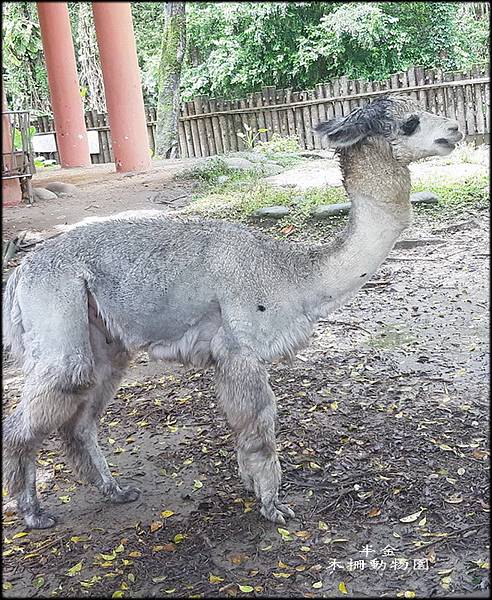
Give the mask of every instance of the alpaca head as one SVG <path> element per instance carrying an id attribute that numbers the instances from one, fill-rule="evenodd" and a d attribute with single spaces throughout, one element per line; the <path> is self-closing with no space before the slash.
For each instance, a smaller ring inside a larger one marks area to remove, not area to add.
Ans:
<path id="1" fill-rule="evenodd" d="M 337 149 L 347 149 L 353 146 L 370 142 L 376 138 L 387 143 L 394 158 L 399 162 L 407 164 L 418 159 L 436 155 L 444 156 L 450 153 L 463 136 L 456 121 L 424 111 L 415 100 L 407 96 L 383 96 L 362 107 L 356 109 L 344 117 L 338 117 L 319 124 L 314 130 L 321 135 L 326 136 L 331 147 Z"/>

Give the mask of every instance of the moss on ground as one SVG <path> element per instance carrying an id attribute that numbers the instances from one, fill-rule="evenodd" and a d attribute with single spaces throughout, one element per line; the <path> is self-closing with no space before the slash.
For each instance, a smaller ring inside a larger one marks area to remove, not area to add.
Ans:
<path id="1" fill-rule="evenodd" d="M 314 207 L 321 205 L 348 202 L 343 187 L 313 188 L 302 191 L 293 187 L 277 187 L 265 180 L 260 169 L 262 160 L 270 160 L 287 167 L 308 161 L 290 148 L 265 147 L 254 159 L 258 169 L 246 171 L 230 169 L 225 161 L 219 157 L 211 158 L 180 174 L 179 179 L 197 179 L 200 183 L 191 203 L 184 209 L 184 213 L 247 222 L 266 230 L 277 238 L 287 236 L 291 239 L 302 239 L 308 234 L 313 238 L 325 238 L 330 231 L 339 228 L 347 219 L 346 215 L 335 216 L 320 220 L 312 219 L 311 214 Z M 447 219 L 487 206 L 489 201 L 489 178 L 479 150 L 465 145 L 452 160 L 457 165 L 456 174 L 444 178 L 431 174 L 416 181 L 412 187 L 412 192 L 427 191 L 437 195 L 439 202 L 435 205 L 415 205 L 415 215 L 423 215 L 432 220 Z M 265 219 L 259 221 L 250 219 L 255 210 L 269 206 L 287 206 L 291 209 L 289 215 L 279 220 Z M 459 165 L 466 162 L 483 163 L 483 173 L 470 175 L 460 170 Z M 253 160 L 252 152 L 230 154 Z"/>

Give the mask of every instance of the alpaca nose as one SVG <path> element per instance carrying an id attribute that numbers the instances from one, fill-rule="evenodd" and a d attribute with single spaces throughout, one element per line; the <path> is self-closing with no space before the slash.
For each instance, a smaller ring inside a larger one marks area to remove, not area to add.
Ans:
<path id="1" fill-rule="evenodd" d="M 452 123 L 448 125 L 448 130 L 451 132 L 456 132 L 459 130 L 459 126 L 457 122 L 453 121 Z"/>

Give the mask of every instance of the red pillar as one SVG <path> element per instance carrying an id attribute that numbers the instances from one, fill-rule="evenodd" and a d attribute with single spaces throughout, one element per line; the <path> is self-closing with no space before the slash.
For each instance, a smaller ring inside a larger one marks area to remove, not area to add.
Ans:
<path id="1" fill-rule="evenodd" d="M 66 2 L 37 2 L 37 7 L 47 71 L 56 132 L 58 150 L 61 167 L 74 167 L 91 165 L 87 133 L 85 125 L 82 98 L 81 98 L 67 4 Z"/>
<path id="2" fill-rule="evenodd" d="M 104 83 L 116 170 L 122 172 L 149 170 L 151 163 L 145 113 L 136 49 L 130 4 L 129 2 L 93 2 L 93 12 Z"/>
<path id="3" fill-rule="evenodd" d="M 22 193 L 19 179 L 2 179 L 2 202 L 3 206 L 13 206 L 19 204 L 22 199 Z M 10 122 L 7 115 L 2 115 L 2 154 L 10 154 L 12 141 L 10 127 Z M 2 80 L 2 111 L 8 111 L 5 90 Z M 4 161 L 6 169 L 11 168 L 10 159 L 5 156 Z"/>

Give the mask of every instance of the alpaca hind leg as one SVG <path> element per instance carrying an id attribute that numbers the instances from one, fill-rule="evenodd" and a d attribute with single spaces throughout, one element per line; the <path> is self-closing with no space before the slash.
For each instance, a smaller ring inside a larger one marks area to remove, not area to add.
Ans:
<path id="1" fill-rule="evenodd" d="M 267 372 L 254 356 L 247 353 L 238 351 L 217 362 L 216 371 L 217 394 L 231 426 L 237 435 L 237 455 L 240 474 L 247 488 L 252 489 L 261 503 L 261 512 L 267 519 L 285 525 L 285 518 L 294 516 L 293 511 L 287 506 L 279 502 L 278 493 L 281 480 L 281 470 L 275 446 L 275 430 L 276 404 L 274 395 L 269 385 Z"/>
<path id="2" fill-rule="evenodd" d="M 104 330 L 91 325 L 91 342 L 97 366 L 98 382 L 92 390 L 88 401 L 60 430 L 66 454 L 77 472 L 90 483 L 94 484 L 110 501 L 117 503 L 123 503 L 135 501 L 140 496 L 140 489 L 133 487 L 120 487 L 113 476 L 98 442 L 98 422 L 107 404 L 113 397 L 121 380 L 130 357 L 117 342 L 107 343 Z"/>
<path id="3" fill-rule="evenodd" d="M 3 474 L 6 485 L 12 495 L 17 497 L 17 505 L 19 513 L 23 516 L 28 527 L 35 529 L 41 529 L 53 526 L 56 522 L 56 518 L 41 507 L 36 491 L 36 467 L 35 462 L 36 454 L 46 436 L 53 431 L 65 420 L 77 411 L 79 397 L 54 390 L 39 389 L 34 393 L 34 386 L 27 384 L 24 390 L 22 399 L 15 411 L 8 416 L 4 424 L 3 437 Z"/>
<path id="4" fill-rule="evenodd" d="M 93 357 L 89 336 L 87 294 L 84 281 L 60 275 L 55 268 L 52 273 L 42 277 L 31 274 L 17 289 L 17 296 L 22 317 L 24 354 L 24 370 L 26 377 L 21 400 L 17 408 L 6 420 L 3 434 L 5 458 L 4 469 L 7 486 L 13 494 L 18 495 L 18 508 L 29 526 L 36 528 L 48 527 L 54 524 L 54 518 L 41 509 L 36 492 L 36 479 L 35 456 L 43 440 L 51 433 L 57 430 L 77 412 L 96 381 Z"/>
<path id="5" fill-rule="evenodd" d="M 102 411 L 102 396 L 106 390 L 103 386 L 97 386 L 93 392 L 94 396 L 91 403 L 86 406 L 69 422 L 64 425 L 60 430 L 64 446 L 65 453 L 79 475 L 95 486 L 111 501 L 117 503 L 123 503 L 135 501 L 140 496 L 140 491 L 136 488 L 130 486 L 121 488 L 112 474 L 98 442 L 97 422 Z M 111 398 L 112 392 L 103 399 Z"/>

